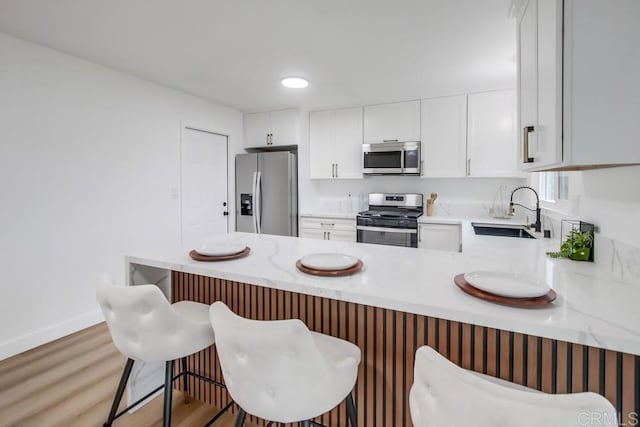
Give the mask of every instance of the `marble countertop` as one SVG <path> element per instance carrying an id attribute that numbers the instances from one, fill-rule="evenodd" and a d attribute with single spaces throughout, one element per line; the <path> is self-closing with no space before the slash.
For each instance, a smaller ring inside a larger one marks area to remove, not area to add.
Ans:
<path id="1" fill-rule="evenodd" d="M 197 274 L 413 313 L 561 340 L 640 355 L 640 311 L 636 308 L 640 297 L 640 286 L 613 280 L 610 273 L 590 263 L 551 259 L 545 255 L 546 251 L 558 249 L 558 242 L 548 239 L 524 239 L 475 235 L 469 220 L 446 218 L 447 222 L 458 221 L 462 226 L 463 254 L 420 249 L 242 233 L 232 233 L 225 239 L 249 245 L 253 252 L 247 257 L 227 262 L 205 263 L 193 261 L 187 255 L 189 248 L 153 249 L 127 257 L 127 262 Z M 547 306 L 534 309 L 513 308 L 483 301 L 466 294 L 452 283 L 455 275 L 476 270 L 499 270 L 523 274 L 533 279 L 546 281 L 558 294 L 557 301 Z M 318 252 L 338 252 L 353 255 L 363 260 L 365 266 L 362 272 L 349 277 L 329 278 L 311 276 L 297 271 L 294 262 L 305 255 Z M 438 217 L 428 217 L 423 220 L 433 221 Z"/>

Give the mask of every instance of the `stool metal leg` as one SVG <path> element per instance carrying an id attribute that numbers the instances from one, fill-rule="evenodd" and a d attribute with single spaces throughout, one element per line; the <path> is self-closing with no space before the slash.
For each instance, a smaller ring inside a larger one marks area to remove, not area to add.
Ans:
<path id="1" fill-rule="evenodd" d="M 310 427 L 310 421 L 308 420 L 304 421 L 303 420 L 303 424 L 302 422 L 303 427 Z"/>
<path id="2" fill-rule="evenodd" d="M 353 399 L 351 392 L 347 397 L 346 399 L 347 409 L 347 413 L 349 421 L 351 427 L 357 427 L 357 413 L 355 405 Z"/>
<path id="3" fill-rule="evenodd" d="M 164 401 L 163 427 L 170 427 L 171 423 L 172 409 L 172 397 L 173 383 L 172 385 L 173 377 L 173 361 L 166 362 L 165 373 Z"/>
<path id="4" fill-rule="evenodd" d="M 240 409 L 236 419 L 235 427 L 243 427 L 246 413 L 241 407 Z"/>
<path id="5" fill-rule="evenodd" d="M 187 404 L 190 402 L 190 398 L 188 388 L 188 378 L 187 363 L 187 359 L 188 358 L 184 357 L 181 359 L 182 371 L 183 382 L 184 396 L 184 403 Z"/>
<path id="6" fill-rule="evenodd" d="M 127 359 L 118 387 L 116 391 L 110 412 L 107 421 L 104 425 L 104 427 L 111 427 L 114 420 L 123 395 L 134 363 L 134 359 Z"/>

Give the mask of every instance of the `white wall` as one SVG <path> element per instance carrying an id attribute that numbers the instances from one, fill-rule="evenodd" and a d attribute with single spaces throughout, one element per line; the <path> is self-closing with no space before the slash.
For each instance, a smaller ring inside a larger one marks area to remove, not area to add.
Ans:
<path id="1" fill-rule="evenodd" d="M 625 167 L 581 172 L 582 195 L 579 197 L 576 215 L 582 220 L 593 223 L 599 227 L 599 235 L 640 249 L 640 166 Z"/>
<path id="2" fill-rule="evenodd" d="M 558 211 L 552 205 L 550 209 L 543 209 L 543 213 L 553 219 L 557 229 L 560 219 L 581 220 L 595 224 L 597 228 L 597 238 L 604 238 L 635 247 L 640 248 L 640 228 L 637 223 L 640 216 L 640 165 L 614 168 L 566 172 L 569 177 L 569 201 L 561 205 Z M 537 186 L 538 174 L 531 174 L 530 185 Z M 558 233 L 559 229 L 553 230 Z"/>
<path id="3" fill-rule="evenodd" d="M 180 242 L 179 200 L 171 197 L 172 188 L 179 188 L 179 157 L 181 120 L 230 135 L 229 171 L 230 195 L 234 194 L 234 155 L 242 146 L 242 116 L 236 110 L 117 72 L 89 62 L 0 34 L 0 182 L 0 237 L 0 359 L 64 335 L 102 320 L 95 299 L 94 285 L 98 275 L 103 272 L 124 281 L 124 255 L 143 245 L 175 245 Z"/>
<path id="4" fill-rule="evenodd" d="M 594 260 L 596 266 L 611 274 L 612 278 L 637 285 L 640 280 L 640 228 L 638 224 L 640 216 L 640 165 L 626 167 L 568 172 L 569 180 L 569 201 L 559 205 L 559 209 L 543 209 L 543 223 L 546 228 L 551 227 L 554 235 L 559 237 L 561 232 L 561 220 L 566 219 L 583 221 L 592 223 L 596 226 Z M 538 174 L 532 174 L 532 184 L 536 185 Z"/>

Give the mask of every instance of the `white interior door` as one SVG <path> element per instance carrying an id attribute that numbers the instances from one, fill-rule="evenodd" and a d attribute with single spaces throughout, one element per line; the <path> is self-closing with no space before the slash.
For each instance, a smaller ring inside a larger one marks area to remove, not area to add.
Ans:
<path id="1" fill-rule="evenodd" d="M 220 135 L 188 128 L 184 128 L 182 133 L 181 154 L 181 220 L 182 244 L 196 245 L 214 236 L 228 233 L 228 227 L 228 207 L 227 170 L 227 137 Z"/>

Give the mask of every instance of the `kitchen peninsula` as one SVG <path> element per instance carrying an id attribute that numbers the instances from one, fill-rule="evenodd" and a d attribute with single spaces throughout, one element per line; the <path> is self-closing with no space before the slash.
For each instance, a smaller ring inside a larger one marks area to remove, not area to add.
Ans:
<path id="1" fill-rule="evenodd" d="M 208 263 L 192 261 L 187 254 L 189 248 L 163 251 L 153 250 L 126 258 L 129 285 L 157 283 L 171 301 L 192 300 L 206 303 L 221 300 L 239 315 L 260 320 L 300 318 L 313 330 L 349 340 L 362 348 L 362 361 L 355 393 L 359 421 L 365 425 L 410 425 L 408 391 L 413 381 L 413 361 L 415 350 L 422 345 L 429 345 L 462 367 L 551 393 L 591 390 L 604 395 L 618 408 L 623 420 L 640 410 L 640 314 L 637 309 L 640 287 L 615 281 L 591 264 L 549 259 L 544 251 L 554 249 L 549 241 L 473 236 L 470 224 L 465 220 L 462 224 L 465 245 L 463 253 L 454 253 L 364 244 L 238 233 L 229 234 L 228 240 L 245 244 L 251 248 L 250 256 L 232 261 Z M 555 303 L 536 309 L 522 309 L 492 304 L 467 295 L 454 285 L 453 276 L 476 270 L 496 270 L 514 272 L 549 283 L 559 295 Z M 298 271 L 294 262 L 305 255 L 319 252 L 338 252 L 356 256 L 364 262 L 364 271 L 349 277 L 329 278 L 310 276 Z M 190 358 L 190 368 L 212 378 L 222 380 L 214 346 Z M 229 401 L 226 393 L 193 379 L 188 392 L 198 399 L 221 408 Z M 327 425 L 345 425 L 346 410 L 341 406 L 317 421 Z M 142 395 L 153 375 L 141 375 L 130 391 L 130 400 Z"/>

